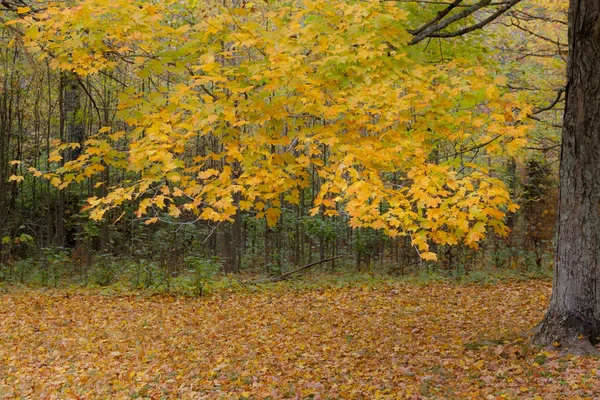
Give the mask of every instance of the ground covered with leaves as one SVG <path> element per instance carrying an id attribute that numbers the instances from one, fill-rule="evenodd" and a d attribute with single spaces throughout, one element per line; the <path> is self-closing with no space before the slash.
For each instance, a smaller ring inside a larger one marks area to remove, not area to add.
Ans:
<path id="1" fill-rule="evenodd" d="M 549 283 L 531 281 L 490 286 L 392 283 L 295 290 L 282 285 L 253 292 L 223 293 L 200 299 L 176 297 L 117 296 L 59 291 L 12 292 L 0 296 L 0 398 L 71 399 L 125 399 L 129 398 L 174 399 L 311 399 L 495 399 L 502 398 L 517 399 L 598 398 L 600 394 L 600 360 L 565 356 L 540 351 L 519 339 L 519 335 L 541 318 L 550 294 Z"/>

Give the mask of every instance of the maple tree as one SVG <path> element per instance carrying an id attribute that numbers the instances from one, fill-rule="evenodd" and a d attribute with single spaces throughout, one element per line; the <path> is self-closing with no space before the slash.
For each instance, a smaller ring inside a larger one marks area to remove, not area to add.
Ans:
<path id="1" fill-rule="evenodd" d="M 148 90 L 121 89 L 119 113 L 130 127 L 122 131 L 102 126 L 77 159 L 64 162 L 62 152 L 79 144 L 67 143 L 57 146 L 48 161 L 63 164 L 47 171 L 29 170 L 50 180 L 55 187 L 66 188 L 110 167 L 135 173 L 132 178 L 108 189 L 104 196 L 89 198 L 92 219 L 102 219 L 107 211 L 131 200 L 138 203 L 137 216 L 150 223 L 187 213 L 199 219 L 231 223 L 240 210 L 254 210 L 271 225 L 278 223 L 283 203 L 298 204 L 300 191 L 308 185 L 309 170 L 314 169 L 321 180 L 311 212 L 332 216 L 348 213 L 351 226 L 384 230 L 389 236 L 408 235 L 423 259 L 436 259 L 429 243 L 477 245 L 488 229 L 505 234 L 504 210 L 514 207 L 501 181 L 490 174 L 478 158 L 466 162 L 461 155 L 484 145 L 490 153 L 506 148 L 516 150 L 524 143 L 528 105 L 519 103 L 513 95 L 497 88 L 505 78 L 472 63 L 459 48 L 455 57 L 428 65 L 429 53 L 410 47 L 411 7 L 388 3 L 306 1 L 291 5 L 273 4 L 217 5 L 194 3 L 182 8 L 178 2 L 153 3 L 135 2 L 119 6 L 101 1 L 83 1 L 72 7 L 52 6 L 32 17 L 28 8 L 17 10 L 23 17 L 11 23 L 23 25 L 25 44 L 54 67 L 86 76 L 128 65 L 140 79 L 156 80 Z M 189 157 L 190 150 L 209 137 L 216 142 L 206 153 Z M 392 185 L 386 177 L 392 174 L 400 178 Z M 135 28 L 122 22 L 136 20 Z"/>
<path id="2" fill-rule="evenodd" d="M 566 51 L 561 18 L 566 3 L 506 1 L 501 3 L 456 1 L 421 10 L 419 3 L 301 1 L 290 3 L 133 2 L 125 4 L 89 0 L 70 4 L 3 1 L 19 18 L 3 23 L 22 32 L 8 47 L 21 43 L 39 60 L 60 71 L 64 85 L 89 89 L 82 80 L 105 76 L 111 79 L 118 97 L 118 120 L 106 117 L 94 101 L 96 135 L 85 140 L 77 128 L 77 97 L 64 96 L 66 135 L 50 147 L 45 169 L 17 160 L 11 169 L 27 170 L 62 190 L 100 175 L 87 207 L 94 220 L 119 221 L 133 202 L 136 216 L 148 222 L 209 221 L 237 226 L 230 233 L 238 236 L 243 211 L 265 219 L 270 227 L 282 222 L 286 207 L 303 203 L 305 190 L 311 189 L 310 214 L 347 218 L 351 227 L 379 230 L 392 237 L 406 236 L 423 260 L 436 260 L 436 246 L 465 244 L 476 248 L 487 232 L 506 233 L 505 211 L 515 209 L 507 189 L 491 166 L 493 156 L 514 156 L 529 135 L 543 152 L 558 148 L 556 128 L 562 124 L 554 108 L 577 89 L 564 87 L 560 67 Z M 593 274 L 596 246 L 581 244 L 590 254 L 572 252 L 571 243 L 593 239 L 592 228 L 576 237 L 577 225 L 594 226 L 593 193 L 585 192 L 577 202 L 590 206 L 572 219 L 569 198 L 576 198 L 578 188 L 593 184 L 594 175 L 567 169 L 573 165 L 595 165 L 591 152 L 589 162 L 571 164 L 570 152 L 563 152 L 561 206 L 565 224 L 558 241 L 556 286 L 578 294 L 555 298 L 542 328 L 538 341 L 576 347 L 580 336 L 594 344 L 598 332 L 593 299 L 571 287 L 579 285 L 567 276 Z M 482 57 L 487 38 L 469 36 L 492 22 L 509 25 L 523 34 L 518 40 L 507 41 L 506 51 L 537 58 L 533 62 L 505 65 L 491 57 Z M 574 43 L 592 33 L 575 29 L 569 39 L 574 64 L 587 60 L 574 54 Z M 581 125 L 567 123 L 563 142 L 577 136 Z M 568 264 L 581 256 L 590 260 L 585 268 Z M 566 110 L 567 118 L 576 119 L 572 100 Z M 26 178 L 15 172 L 10 179 L 17 184 Z M 584 21 L 594 26 L 594 7 Z M 577 92 L 585 97 L 595 89 L 590 86 Z M 123 179 L 110 181 L 110 172 L 122 174 Z M 461 37 L 450 45 L 439 39 Z M 515 89 L 515 81 L 534 88 Z M 592 78 L 595 69 L 584 65 Z M 118 79 L 125 72 L 126 84 Z"/>
<path id="3" fill-rule="evenodd" d="M 48 155 L 49 164 L 43 166 L 25 163 L 15 166 L 22 171 L 28 169 L 37 176 L 45 176 L 57 187 L 64 189 L 71 184 L 86 181 L 98 174 L 97 190 L 92 190 L 99 196 L 91 199 L 93 216 L 104 221 L 118 221 L 125 215 L 122 211 L 110 212 L 106 218 L 102 218 L 107 209 L 116 208 L 124 209 L 127 203 L 134 203 L 138 210 L 137 216 L 149 222 L 162 221 L 172 223 L 176 217 L 188 221 L 214 221 L 218 223 L 233 222 L 231 234 L 239 236 L 240 216 L 251 214 L 266 218 L 270 226 L 282 220 L 285 209 L 293 206 L 300 207 L 307 188 L 311 194 L 312 212 L 350 219 L 352 226 L 380 229 L 391 235 L 408 235 L 410 242 L 419 246 L 419 253 L 426 259 L 433 259 L 437 256 L 429 249 L 432 243 L 443 246 L 464 243 L 474 247 L 492 228 L 499 233 L 505 232 L 501 219 L 507 199 L 506 192 L 498 180 L 490 180 L 488 175 L 497 176 L 496 165 L 492 166 L 490 161 L 494 155 L 506 158 L 506 146 L 512 154 L 524 143 L 523 138 L 527 130 L 522 120 L 531 115 L 526 104 L 539 102 L 525 97 L 519 92 L 500 97 L 492 86 L 499 86 L 499 91 L 513 92 L 502 76 L 511 72 L 492 63 L 482 64 L 482 58 L 472 49 L 482 49 L 478 37 L 451 44 L 439 43 L 439 49 L 424 43 L 425 39 L 446 38 L 474 32 L 503 14 L 510 13 L 515 2 L 500 4 L 477 2 L 472 6 L 455 2 L 449 5 L 440 5 L 424 11 L 417 8 L 418 4 L 403 4 L 392 7 L 378 5 L 383 11 L 406 12 L 402 16 L 391 13 L 387 16 L 396 22 L 392 30 L 389 25 L 374 26 L 365 31 L 365 23 L 361 24 L 365 36 L 362 44 L 347 43 L 345 48 L 338 45 L 354 38 L 343 33 L 344 27 L 325 30 L 323 35 L 306 36 L 291 34 L 289 39 L 297 43 L 308 37 L 307 53 L 289 53 L 298 56 L 293 62 L 301 61 L 314 68 L 321 65 L 314 63 L 327 56 L 327 52 L 340 50 L 325 47 L 337 46 L 348 51 L 349 58 L 338 57 L 336 65 L 348 68 L 346 61 L 353 60 L 362 68 L 355 68 L 355 78 L 342 68 L 322 75 L 317 68 L 310 72 L 311 76 L 295 76 L 296 82 L 288 76 L 295 65 L 291 63 L 276 66 L 275 71 L 286 70 L 288 74 L 275 80 L 266 73 L 267 78 L 272 80 L 271 87 L 285 88 L 288 103 L 304 95 L 318 97 L 325 91 L 318 89 L 309 91 L 299 88 L 298 84 L 318 86 L 318 80 L 335 78 L 336 74 L 345 79 L 352 90 L 331 91 L 327 94 L 343 99 L 346 95 L 359 100 L 361 95 L 370 93 L 366 103 L 357 103 L 349 110 L 355 113 L 358 106 L 363 118 L 381 119 L 376 113 L 394 106 L 390 100 L 373 99 L 384 87 L 354 79 L 373 67 L 367 62 L 368 54 L 362 47 L 371 42 L 379 45 L 377 57 L 372 57 L 376 79 L 383 82 L 381 75 L 390 75 L 385 79 L 396 79 L 397 86 L 416 79 L 414 86 L 408 84 L 401 89 L 410 94 L 405 97 L 406 103 L 411 103 L 410 96 L 414 95 L 424 99 L 434 96 L 440 88 L 447 89 L 442 81 L 448 74 L 454 87 L 448 92 L 456 101 L 452 102 L 442 99 L 421 103 L 426 112 L 412 108 L 402 111 L 395 110 L 387 116 L 404 122 L 405 128 L 399 136 L 389 140 L 390 133 L 397 133 L 400 125 L 388 129 L 383 123 L 380 132 L 372 133 L 365 129 L 365 136 L 372 136 L 355 141 L 356 146 L 348 151 L 344 144 L 338 146 L 336 134 L 348 141 L 354 140 L 348 132 L 364 129 L 365 121 L 347 121 L 348 116 L 342 113 L 330 120 L 323 116 L 333 106 L 325 101 L 318 110 L 312 109 L 301 113 L 290 112 L 288 104 L 278 99 L 279 103 L 273 103 L 274 93 L 257 95 L 266 87 L 259 85 L 255 88 L 246 87 L 243 93 L 233 86 L 248 82 L 245 68 L 252 66 L 259 71 L 279 62 L 266 54 L 251 41 L 237 47 L 234 42 L 257 29 L 256 35 L 266 47 L 281 46 L 281 36 L 276 36 L 277 31 L 285 32 L 289 21 L 269 26 L 268 18 L 258 21 L 267 24 L 267 30 L 259 31 L 255 20 L 261 19 L 269 5 L 259 7 L 253 4 L 248 7 L 233 3 L 224 7 L 207 3 L 183 10 L 177 5 L 169 4 L 153 5 L 149 3 L 140 8 L 131 7 L 116 11 L 109 6 L 85 2 L 57 13 L 64 4 L 47 8 L 44 2 L 27 4 L 20 1 L 3 1 L 3 6 L 12 8 L 22 19 L 6 24 L 11 27 L 20 26 L 25 36 L 26 44 L 33 52 L 40 51 L 45 62 L 59 69 L 76 71 L 79 75 L 65 72 L 64 77 L 73 76 L 91 100 L 90 108 L 98 115 L 89 122 L 98 125 L 99 135 L 87 142 L 91 154 L 86 154 L 77 162 L 70 162 L 70 155 L 80 151 L 69 148 L 82 145 L 85 140 L 79 138 L 75 143 L 53 144 L 54 152 Z M 193 89 L 183 101 L 194 101 L 204 109 L 193 117 L 185 113 L 175 116 L 183 119 L 167 122 L 165 126 L 186 137 L 176 139 L 178 143 L 170 148 L 164 143 L 166 137 L 176 135 L 159 131 L 163 128 L 160 121 L 153 125 L 144 113 L 159 110 L 149 115 L 172 117 L 177 106 L 169 97 L 177 84 L 181 90 L 186 84 Z M 99 76 L 109 77 L 116 86 L 110 89 L 119 93 L 121 108 L 118 117 L 121 121 L 109 118 L 104 115 L 108 105 L 99 103 L 90 92 L 97 89 L 84 83 Z M 200 12 L 206 9 L 211 11 L 206 15 L 216 20 L 220 36 L 210 31 L 212 47 L 203 45 L 202 40 L 208 40 L 206 35 L 200 39 L 192 33 L 203 25 L 192 25 L 186 15 Z M 215 69 L 208 74 L 201 70 L 202 79 L 218 79 L 220 73 L 229 74 L 228 82 L 204 82 L 198 89 L 198 77 L 189 69 L 198 68 L 198 61 L 208 54 L 216 54 Z M 94 25 L 95 17 L 103 21 L 116 21 L 115 25 L 126 26 L 127 15 L 136 15 L 140 12 L 145 25 L 136 32 L 111 31 L 112 27 Z M 494 204 L 484 199 L 482 204 L 474 204 L 479 201 L 477 183 L 482 175 L 486 179 L 484 186 L 491 188 L 492 197 L 501 192 Z M 262 113 L 272 120 L 265 121 L 253 121 L 240 113 L 261 107 Z M 204 118 L 206 125 L 201 132 L 182 134 L 184 130 L 197 125 L 191 118 Z M 136 143 L 138 134 L 143 135 L 143 145 L 138 153 L 143 162 L 137 163 L 130 146 Z M 324 18 L 312 20 L 305 28 L 320 28 L 319 24 L 336 21 L 333 14 Z M 229 120 L 220 118 L 225 114 L 213 113 L 205 104 L 211 105 L 217 108 L 223 104 L 229 108 Z M 274 144 L 273 139 L 260 135 L 270 129 L 274 132 L 282 131 L 283 139 L 277 139 L 283 144 Z M 513 116 L 493 112 L 489 105 L 518 113 L 519 120 L 509 121 Z M 390 149 L 402 150 L 389 159 L 384 160 L 378 165 L 370 161 L 388 152 L 393 153 Z M 176 179 L 183 175 L 184 181 L 175 185 L 167 179 L 167 185 L 161 185 L 160 176 L 165 174 Z M 139 102 L 131 107 L 127 106 L 125 85 Z M 160 133 L 160 141 L 146 134 L 146 128 L 150 125 Z M 285 6 L 283 11 L 274 8 L 268 17 L 287 17 Z M 398 74 L 407 70 L 403 60 L 411 63 L 411 71 L 422 75 L 417 76 Z M 287 107 L 284 113 L 271 118 L 269 112 L 279 106 Z M 243 124 L 241 136 L 229 138 L 237 123 Z M 226 94 L 216 102 L 207 91 L 222 91 Z M 275 164 L 257 162 L 252 165 L 251 160 L 260 158 L 276 160 Z M 275 173 L 268 169 L 280 169 L 281 165 L 295 170 Z M 399 153 L 403 156 L 418 151 L 423 153 L 417 156 L 399 159 Z M 113 176 L 125 170 L 124 179 L 111 179 L 111 169 Z M 235 141 L 241 137 L 244 141 L 244 145 L 237 149 L 231 150 L 238 145 Z M 296 18 L 306 18 L 311 10 L 296 14 Z M 309 49 L 316 37 L 321 43 L 315 49 Z M 479 85 L 487 92 L 469 93 Z M 143 117 L 146 125 L 136 126 L 135 120 Z M 63 140 L 72 141 L 73 135 L 60 134 Z M 443 119 L 450 120 L 450 115 L 456 116 L 453 124 L 446 124 Z M 83 26 L 73 22 L 75 17 L 82 17 Z M 58 225 L 55 237 L 62 237 L 62 228 Z M 22 181 L 22 177 L 16 174 L 12 177 L 15 183 Z M 379 146 L 364 142 L 380 140 L 384 138 Z M 372 111 L 362 106 L 373 100 Z M 329 13 L 337 11 L 337 5 L 329 5 Z M 461 204 L 456 203 L 461 196 L 470 198 Z M 300 143 L 299 137 L 308 132 L 305 142 Z M 75 124 L 66 120 L 65 124 L 68 130 Z M 251 166 L 240 163 L 239 158 L 245 158 Z M 259 36 L 264 34 L 272 34 L 268 41 Z M 472 64 L 481 64 L 486 67 L 472 69 Z M 390 92 L 390 98 L 399 94 L 397 89 Z M 168 111 L 160 102 L 170 102 Z M 214 118 L 224 121 L 225 126 L 220 126 Z M 470 117 L 473 126 L 469 129 L 466 123 Z M 147 144 L 160 148 L 155 153 Z M 490 126 L 482 116 L 492 118 Z M 512 132 L 505 130 L 504 125 L 517 130 Z M 460 178 L 457 185 L 453 178 L 454 173 Z M 383 57 L 388 64 L 377 65 Z M 478 153 L 482 147 L 489 150 L 483 154 Z M 356 176 L 347 176 L 352 170 L 356 170 Z M 290 92 L 286 78 L 294 87 Z M 59 215 L 56 219 L 57 223 L 65 219 Z M 392 58 L 393 53 L 395 65 L 385 58 Z M 44 24 L 53 24 L 50 29 L 45 29 Z M 459 218 L 445 218 L 453 213 Z M 396 37 L 391 42 L 385 35 Z M 144 7 L 148 8 L 148 15 L 144 16 Z M 495 95 L 499 100 L 497 105 L 493 102 Z M 259 132 L 249 140 L 246 136 Z M 132 123 L 126 127 L 121 120 Z M 463 97 L 456 97 L 456 93 L 464 93 Z M 317 138 L 311 130 L 320 132 Z M 473 194 L 468 193 L 473 182 Z M 444 188 L 438 194 L 436 186 Z M 58 210 L 64 210 L 63 200 Z M 174 163 L 169 164 L 169 157 L 173 157 Z M 14 46 L 20 38 L 9 43 Z M 172 188 L 179 195 L 173 197 Z M 457 22 L 464 23 L 459 30 Z M 461 70 L 461 64 L 470 66 Z M 399 143 L 403 134 L 405 143 Z M 365 171 L 363 163 L 370 164 Z M 442 187 L 449 181 L 451 187 Z M 224 144 L 230 146 L 229 150 L 223 148 Z M 160 167 L 159 163 L 166 163 L 166 167 Z M 247 141 L 253 146 L 244 147 Z M 351 160 L 355 165 L 346 166 Z M 170 26 L 162 30 L 166 22 Z M 146 158 L 152 153 L 153 160 Z M 360 146 L 360 155 L 355 149 Z M 354 124 L 349 131 L 348 124 Z M 109 158 L 105 152 L 112 152 Z M 227 28 L 221 29 L 219 23 Z M 375 47 L 368 45 L 370 51 Z M 406 54 L 399 54 L 404 49 Z M 371 40 L 377 34 L 377 39 Z"/>
<path id="4" fill-rule="evenodd" d="M 122 252 L 119 241 L 134 230 L 134 220 L 146 221 L 145 235 L 127 241 L 130 247 L 154 238 L 131 254 L 134 261 L 120 265 L 108 253 L 98 256 L 93 270 L 86 254 L 65 256 L 46 247 L 38 272 L 42 286 L 58 285 L 62 272 L 84 263 L 85 282 L 104 286 L 130 279 L 132 288 L 152 288 L 157 279 L 169 288 L 181 272 L 175 259 L 163 256 L 199 241 L 194 229 L 203 226 L 211 249 L 222 247 L 229 258 L 222 270 L 239 273 L 241 267 L 263 263 L 272 280 L 289 276 L 284 262 L 309 266 L 341 258 L 336 252 L 355 253 L 357 268 L 390 258 L 417 261 L 418 269 L 439 257 L 458 271 L 454 257 L 464 245 L 476 249 L 486 236 L 506 235 L 508 225 L 532 234 L 528 237 L 547 241 L 550 234 L 544 215 L 552 215 L 552 192 L 543 190 L 560 149 L 561 107 L 566 107 L 561 164 L 561 185 L 554 289 L 548 312 L 534 332 L 534 342 L 555 349 L 592 353 L 598 339 L 597 258 L 598 193 L 597 144 L 598 5 L 590 0 L 571 2 L 569 81 L 565 84 L 567 1 L 455 1 L 424 6 L 419 2 L 297 0 L 290 2 L 133 1 L 32 2 L 3 0 L 0 4 L 14 13 L 2 21 L 0 133 L 0 268 L 3 280 L 24 283 L 28 269 L 21 257 L 29 244 L 67 246 L 68 214 L 78 212 L 80 198 L 88 197 L 85 213 L 97 222 L 77 224 L 77 245 Z M 542 283 L 491 287 L 410 286 L 268 292 L 198 301 L 164 298 L 154 301 L 77 296 L 72 300 L 37 294 L 6 295 L 5 344 L 16 352 L 3 354 L 1 396 L 162 396 L 283 397 L 328 395 L 347 398 L 465 397 L 469 396 L 528 397 L 583 396 L 598 392 L 595 360 L 566 359 L 525 345 L 516 335 L 540 320 L 549 289 Z M 194 292 L 202 295 L 205 281 L 222 266 L 209 254 L 184 258 L 194 269 Z M 531 179 L 521 183 L 524 227 L 505 221 L 524 164 Z M 34 222 L 21 225 L 10 213 L 31 206 L 44 210 L 24 215 Z M 107 369 L 86 375 L 87 355 Z M 74 356 L 72 331 L 79 335 L 85 356 Z M 493 249 L 470 260 L 481 265 L 500 252 Z M 107 237 L 110 223 L 126 225 L 111 240 Z M 543 262 L 536 247 L 535 262 L 541 271 Z M 144 322 L 130 326 L 132 314 Z M 295 250 L 286 261 L 285 247 Z M 90 316 L 83 323 L 72 315 Z M 480 338 L 502 337 L 497 343 Z"/>

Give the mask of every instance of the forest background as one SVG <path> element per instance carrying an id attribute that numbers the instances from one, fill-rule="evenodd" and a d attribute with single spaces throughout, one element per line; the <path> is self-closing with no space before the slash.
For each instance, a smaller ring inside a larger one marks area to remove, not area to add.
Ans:
<path id="1" fill-rule="evenodd" d="M 303 1 L 299 9 L 277 2 L 109 2 L 86 0 L 66 9 L 43 2 L 6 7 L 1 17 L 0 100 L 0 280 L 54 286 L 61 284 L 124 285 L 132 288 L 177 288 L 198 292 L 218 273 L 241 273 L 277 277 L 300 266 L 328 259 L 320 267 L 333 271 L 401 274 L 430 273 L 460 277 L 491 271 L 549 274 L 552 268 L 552 244 L 558 193 L 557 174 L 566 66 L 566 2 L 526 0 L 466 35 L 420 35 L 445 5 L 416 2 L 355 2 Z M 508 4 L 482 1 L 459 5 L 458 10 L 474 10 L 458 23 L 463 30 L 476 25 Z"/>

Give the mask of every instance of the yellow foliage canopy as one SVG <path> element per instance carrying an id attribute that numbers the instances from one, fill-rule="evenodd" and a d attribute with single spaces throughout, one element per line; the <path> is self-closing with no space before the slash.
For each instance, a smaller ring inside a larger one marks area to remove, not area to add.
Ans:
<path id="1" fill-rule="evenodd" d="M 482 147 L 489 153 L 515 150 L 523 143 L 527 129 L 523 121 L 527 107 L 499 87 L 502 78 L 474 62 L 464 52 L 435 63 L 428 62 L 426 50 L 406 45 L 411 36 L 406 32 L 416 18 L 402 2 L 307 0 L 222 5 L 209 1 L 168 1 L 162 2 L 85 0 L 70 8 L 59 2 L 34 17 L 27 15 L 20 20 L 28 47 L 42 58 L 48 57 L 53 67 L 83 75 L 114 74 L 127 69 L 131 78 L 119 86 L 119 115 L 129 128 L 116 132 L 105 126 L 87 143 L 80 157 L 45 175 L 61 188 L 109 168 L 125 169 L 131 178 L 108 190 L 105 196 L 89 199 L 92 218 L 102 219 L 108 210 L 133 200 L 138 204 L 137 215 L 156 222 L 166 215 L 177 217 L 184 215 L 212 221 L 230 221 L 239 210 L 254 211 L 275 225 L 285 204 L 296 204 L 311 181 L 317 182 L 312 214 L 347 215 L 351 225 L 385 230 L 390 236 L 409 234 L 424 256 L 433 259 L 428 243 L 454 244 L 462 242 L 474 247 L 489 228 L 505 234 L 504 212 L 513 206 L 503 183 L 483 166 L 490 158 L 465 156 Z"/>

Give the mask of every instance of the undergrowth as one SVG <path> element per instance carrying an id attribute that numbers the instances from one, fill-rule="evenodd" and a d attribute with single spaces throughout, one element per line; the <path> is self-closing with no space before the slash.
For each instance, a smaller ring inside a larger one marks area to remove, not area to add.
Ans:
<path id="1" fill-rule="evenodd" d="M 169 294 L 180 296 L 201 296 L 218 293 L 242 291 L 257 292 L 265 290 L 305 290 L 362 286 L 392 286 L 404 283 L 415 285 L 427 285 L 439 283 L 461 285 L 496 285 L 502 283 L 535 280 L 551 281 L 552 269 L 534 270 L 488 268 L 474 269 L 467 271 L 459 269 L 449 270 L 440 268 L 434 264 L 419 266 L 404 274 L 391 273 L 389 269 L 375 269 L 368 271 L 356 271 L 350 268 L 338 268 L 335 272 L 324 266 L 313 268 L 291 276 L 287 279 L 276 283 L 265 283 L 265 274 L 246 272 L 235 274 L 222 274 L 222 264 L 216 259 L 204 259 L 197 257 L 186 257 L 185 266 L 176 273 L 169 274 L 168 269 L 153 261 L 142 259 L 135 261 L 107 256 L 98 257 L 94 265 L 86 269 L 84 274 L 74 274 L 69 259 L 55 253 L 48 253 L 45 259 L 19 261 L 11 266 L 0 265 L 0 290 L 4 292 L 27 289 L 60 289 L 70 291 L 86 290 L 109 295 L 134 293 L 146 295 Z"/>

